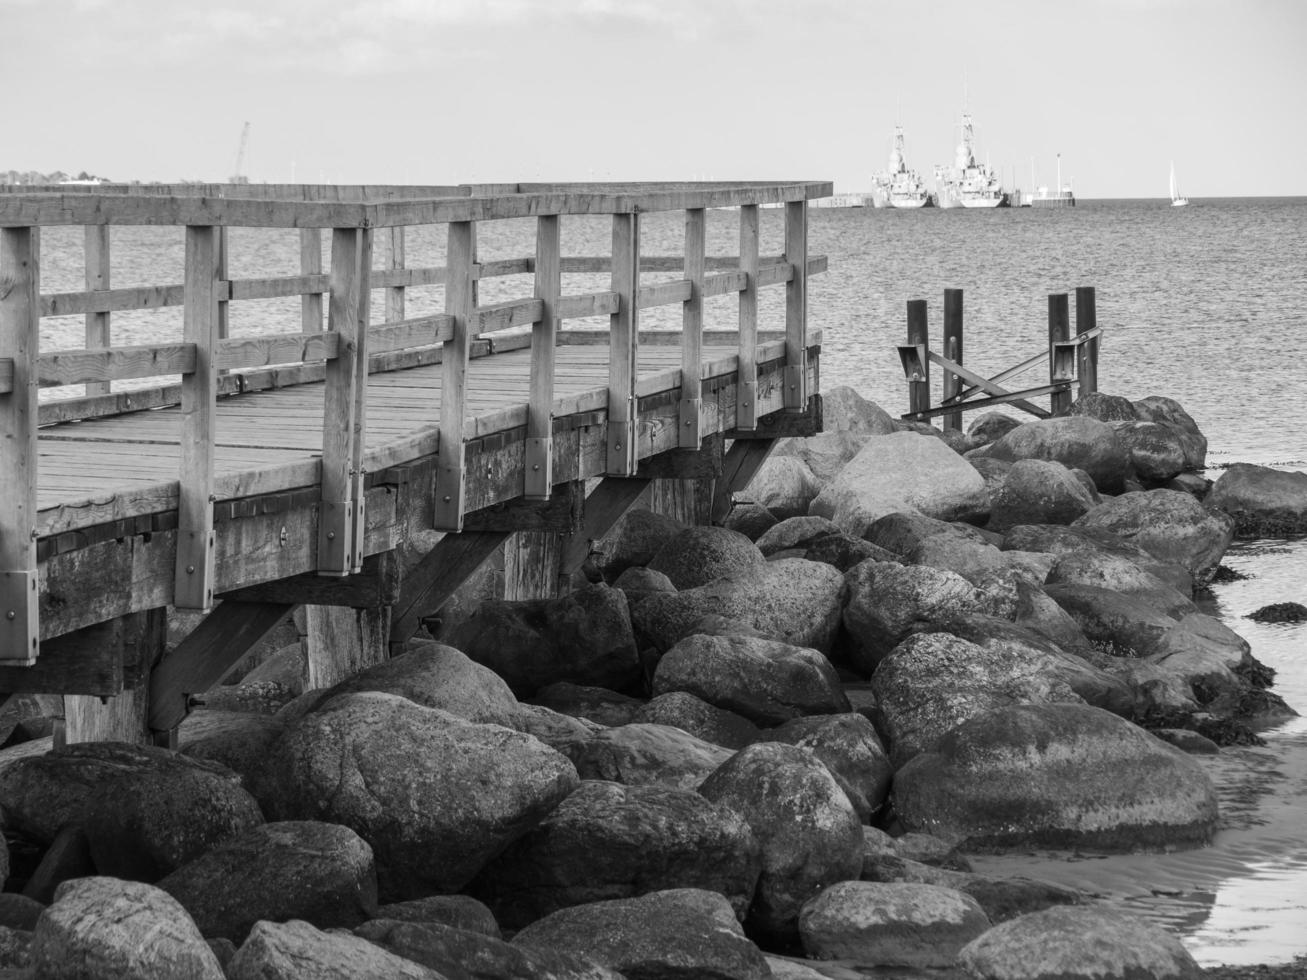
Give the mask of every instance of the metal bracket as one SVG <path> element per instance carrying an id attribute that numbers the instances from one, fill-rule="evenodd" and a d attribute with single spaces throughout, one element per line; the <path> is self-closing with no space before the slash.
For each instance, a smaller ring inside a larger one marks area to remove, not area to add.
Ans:
<path id="1" fill-rule="evenodd" d="M 607 425 L 607 448 L 606 467 L 607 475 L 627 477 L 635 475 L 636 469 L 636 449 L 635 444 L 636 424 L 630 420 L 614 421 L 610 420 Z"/>
<path id="2" fill-rule="evenodd" d="M 533 500 L 548 500 L 551 494 L 552 486 L 552 437 L 526 438 L 524 449 L 524 464 L 525 468 L 524 487 L 524 497 Z"/>
<path id="3" fill-rule="evenodd" d="M 39 612 L 37 571 L 0 571 L 0 666 L 30 666 L 35 663 L 39 653 Z"/>
<path id="4" fill-rule="evenodd" d="M 1077 339 L 1068 341 L 1057 341 L 1052 344 L 1051 356 L 1052 360 L 1050 378 L 1052 382 L 1075 380 L 1076 376 L 1076 363 L 1077 353 L 1080 343 Z"/>
<path id="5" fill-rule="evenodd" d="M 462 446 L 458 447 L 458 460 L 447 460 L 444 445 L 442 445 L 436 474 L 433 525 L 433 529 L 450 532 L 462 532 L 465 503 L 466 478 Z"/>
<path id="6" fill-rule="evenodd" d="M 679 448 L 692 449 L 698 449 L 701 442 L 701 416 L 702 400 L 698 398 L 682 399 L 679 405 L 679 433 L 678 444 Z"/>
<path id="7" fill-rule="evenodd" d="M 807 404 L 805 374 L 805 368 L 802 363 L 798 365 L 786 365 L 784 379 L 785 388 L 783 395 L 783 402 L 785 409 L 793 411 L 801 411 L 805 409 Z"/>
<path id="8" fill-rule="evenodd" d="M 911 383 L 919 383 L 927 380 L 927 362 L 926 344 L 902 344 L 897 347 L 902 364 L 906 380 Z"/>
<path id="9" fill-rule="evenodd" d="M 197 529 L 179 528 L 177 536 L 177 555 L 174 584 L 174 604 L 176 608 L 207 611 L 213 607 L 215 536 L 213 528 Z"/>
<path id="10" fill-rule="evenodd" d="M 351 500 L 324 500 L 320 503 L 318 534 L 318 557 L 317 570 L 320 575 L 331 576 L 344 576 L 350 574 L 353 568 L 353 556 L 355 536 L 355 506 Z"/>
<path id="11" fill-rule="evenodd" d="M 736 424 L 736 430 L 750 431 L 756 428 L 757 422 L 757 387 L 756 382 L 745 382 L 740 387 L 737 401 Z"/>
<path id="12" fill-rule="evenodd" d="M 364 497 L 360 494 L 352 503 L 350 548 L 349 563 L 351 575 L 362 571 L 365 547 L 366 525 L 366 502 Z"/>

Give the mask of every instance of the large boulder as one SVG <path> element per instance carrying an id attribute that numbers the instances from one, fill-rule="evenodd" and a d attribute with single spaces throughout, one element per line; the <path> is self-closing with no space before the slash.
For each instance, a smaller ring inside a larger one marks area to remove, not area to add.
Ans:
<path id="1" fill-rule="evenodd" d="M 1307 533 L 1307 472 L 1287 472 L 1247 463 L 1234 463 L 1215 482 L 1206 500 L 1206 506 L 1229 516 L 1234 522 L 1235 534 L 1241 538 L 1297 536 Z"/>
<path id="2" fill-rule="evenodd" d="M 341 695 L 292 726 L 274 750 L 269 764 L 281 777 L 269 802 L 270 815 L 281 820 L 320 820 L 349 826 L 373 847 L 382 899 L 391 901 L 459 890 L 494 854 L 531 829 L 575 788 L 579 781 L 572 762 L 534 738 L 494 725 L 474 724 L 394 695 L 369 692 Z"/>
<path id="3" fill-rule="evenodd" d="M 1097 502 L 1091 494 L 1066 466 L 1056 461 L 1037 459 L 1018 459 L 1012 465 L 999 488 L 991 494 L 991 513 L 987 528 L 1001 533 L 1013 526 L 1023 524 L 1069 524 L 1093 508 Z"/>
<path id="4" fill-rule="evenodd" d="M 316 980 L 448 980 L 446 975 L 391 952 L 377 944 L 345 932 L 320 930 L 305 921 L 294 920 L 286 923 L 258 922 L 225 970 L 227 980 L 301 980 L 310 976 Z"/>
<path id="5" fill-rule="evenodd" d="M 657 696 L 677 691 L 685 691 L 721 708 L 728 709 L 762 726 L 774 726 L 794 717 L 849 711 L 849 706 L 836 671 L 824 655 L 817 650 L 761 638 L 742 636 L 710 636 L 695 634 L 680 641 L 660 659 L 653 678 L 653 694 Z"/>
<path id="6" fill-rule="evenodd" d="M 1086 416 L 1064 416 L 1024 423 L 1005 435 L 990 447 L 989 454 L 994 458 L 1011 460 L 1036 459 L 1058 462 L 1069 468 L 1084 470 L 1089 475 L 1098 490 L 1104 493 L 1119 493 L 1124 484 L 1130 459 L 1123 444 L 1111 425 Z"/>
<path id="7" fill-rule="evenodd" d="M 956 889 L 928 884 L 847 881 L 836 883 L 806 903 L 800 916 L 799 927 L 805 952 L 812 958 L 853 960 L 863 967 L 951 967 L 960 949 L 990 928 L 990 920 L 974 898 Z"/>
<path id="8" fill-rule="evenodd" d="M 599 583 L 550 600 L 485 600 L 471 617 L 451 632 L 450 643 L 503 678 L 518 697 L 528 697 L 544 685 L 563 680 L 621 691 L 638 686 L 641 670 L 624 592 Z"/>
<path id="9" fill-rule="evenodd" d="M 651 570 L 664 573 L 678 590 L 704 585 L 726 575 L 736 574 L 761 565 L 764 560 L 759 548 L 743 534 L 723 527 L 699 526 L 685 529 L 666 542 L 654 555 L 647 567 Z"/>
<path id="10" fill-rule="evenodd" d="M 1019 419 L 999 412 L 985 412 L 974 418 L 967 429 L 967 434 L 973 446 L 978 448 L 992 444 L 1023 423 Z"/>
<path id="11" fill-rule="evenodd" d="M 501 676 L 451 646 L 431 641 L 416 641 L 409 644 L 402 654 L 367 668 L 330 689 L 329 697 L 339 694 L 371 691 L 398 695 L 427 707 L 440 709 L 471 722 L 514 726 L 518 710 L 517 700 Z"/>
<path id="12" fill-rule="evenodd" d="M 288 722 L 282 717 L 250 712 L 203 708 L 190 713 L 178 728 L 178 751 L 189 757 L 223 765 L 240 775 L 246 787 L 257 800 L 262 795 L 261 782 L 265 777 L 265 764 L 272 745 L 284 735 Z"/>
<path id="13" fill-rule="evenodd" d="M 440 925 L 464 931 L 476 932 L 494 938 L 502 938 L 500 927 L 489 907 L 470 895 L 437 895 L 379 906 L 375 919 L 433 925 Z"/>
<path id="14" fill-rule="evenodd" d="M 961 949 L 958 961 L 969 975 L 984 980 L 1026 980 L 1043 977 L 1056 977 L 1068 980 L 1135 980 L 1144 976 L 1158 980 L 1198 980 L 1204 973 L 1176 937 L 1139 915 L 1102 906 L 1055 907 L 1022 916 L 993 927 Z"/>
<path id="15" fill-rule="evenodd" d="M 1226 514 L 1206 508 L 1190 495 L 1179 491 L 1160 489 L 1151 491 L 1134 491 L 1104 502 L 1077 520 L 1073 526 L 1106 529 L 1141 547 L 1160 560 L 1180 564 L 1192 574 L 1195 584 L 1200 586 L 1209 582 L 1233 537 L 1235 521 Z"/>
<path id="16" fill-rule="evenodd" d="M 729 576 L 704 586 L 675 593 L 650 595 L 633 607 L 630 617 L 637 633 L 647 644 L 665 652 L 696 629 L 705 615 L 721 615 L 796 645 L 829 651 L 837 633 L 844 596 L 844 577 L 830 565 L 798 559 L 786 559 L 766 563 L 743 574 Z"/>
<path id="17" fill-rule="evenodd" d="M 604 536 L 592 545 L 590 560 L 607 581 L 612 582 L 629 567 L 646 566 L 660 548 L 687 525 L 672 517 L 654 512 L 646 508 L 638 507 L 629 510 L 619 518 Z"/>
<path id="18" fill-rule="evenodd" d="M 823 430 L 831 432 L 850 432 L 863 435 L 884 435 L 897 431 L 897 421 L 879 405 L 865 398 L 850 386 L 837 386 L 822 392 L 823 410 Z"/>
<path id="19" fill-rule="evenodd" d="M 1150 396 L 1133 403 L 1140 419 L 1165 426 L 1178 435 L 1184 455 L 1184 470 L 1202 470 L 1206 463 L 1207 440 L 1192 417 L 1173 399 L 1162 396 Z"/>
<path id="20" fill-rule="evenodd" d="M 439 924 L 379 919 L 364 924 L 354 930 L 354 934 L 394 954 L 438 972 L 442 977 L 472 980 L 618 980 L 624 980 L 619 973 L 573 953 L 546 948 L 535 949 L 514 945 L 498 937 Z"/>
<path id="21" fill-rule="evenodd" d="M 223 968 L 186 912 L 176 900 L 154 886 L 109 877 L 88 877 L 65 882 L 56 890 L 55 899 L 36 924 L 28 954 L 37 977 L 109 980 L 224 980 Z"/>
<path id="22" fill-rule="evenodd" d="M 1085 416 L 1105 422 L 1133 422 L 1140 418 L 1138 411 L 1133 403 L 1125 397 L 1112 395 L 1101 392 L 1087 392 L 1079 395 L 1073 403 L 1069 411 L 1071 415 Z"/>
<path id="23" fill-rule="evenodd" d="M 623 786 L 613 782 L 586 781 L 539 825 L 484 868 L 469 888 L 492 909 L 499 923 L 513 931 L 562 908 L 676 888 L 701 888 L 726 896 L 736 916 L 742 919 L 751 901 L 761 868 L 761 852 L 757 839 L 741 815 L 694 792 L 653 786 Z"/>
<path id="24" fill-rule="evenodd" d="M 1018 525 L 1007 530 L 1002 543 L 1003 549 L 1047 553 L 1059 558 L 1070 556 L 1104 555 L 1130 562 L 1185 596 L 1193 595 L 1193 577 L 1185 568 L 1174 562 L 1160 559 L 1139 545 L 1106 528 L 1078 524 L 1074 526 L 1046 525 Z"/>
<path id="25" fill-rule="evenodd" d="M 761 732 L 756 724 L 738 713 L 720 708 L 686 691 L 673 691 L 653 698 L 636 712 L 632 720 L 638 722 L 676 727 L 703 740 L 735 751 L 761 738 Z"/>
<path id="26" fill-rule="evenodd" d="M 1218 817 L 1215 787 L 1199 763 L 1131 723 L 1104 710 L 1085 705 L 1051 704 L 1003 707 L 973 717 L 943 736 L 929 752 L 921 753 L 896 773 L 894 788 L 896 811 L 906 828 L 956 838 L 967 850 L 1001 850 L 1027 847 L 1084 848 L 1114 851 L 1200 845 L 1210 840 Z"/>
<path id="27" fill-rule="evenodd" d="M 1149 486 L 1166 483 L 1188 469 L 1184 434 L 1168 424 L 1146 421 L 1120 423 L 1114 427 L 1128 454 L 1132 469 L 1140 481 Z"/>
<path id="28" fill-rule="evenodd" d="M 556 748 L 572 761 L 581 779 L 606 780 L 631 786 L 654 784 L 672 788 L 693 789 L 731 755 L 731 750 L 706 741 L 678 728 L 661 724 L 631 723 L 594 732 L 584 737 L 557 743 Z"/>
<path id="29" fill-rule="evenodd" d="M 513 945 L 529 949 L 550 949 L 571 951 L 603 965 L 632 980 L 691 977 L 707 980 L 764 980 L 772 975 L 760 950 L 746 938 L 727 900 L 721 895 L 701 889 L 687 888 L 656 892 L 635 898 L 604 901 L 562 909 L 526 927 L 513 938 Z"/>
<path id="30" fill-rule="evenodd" d="M 763 507 L 780 520 L 807 513 L 812 502 L 822 490 L 822 485 L 808 465 L 797 456 L 773 454 L 764 461 L 744 491 L 738 496 Z"/>
<path id="31" fill-rule="evenodd" d="M 850 658 L 856 668 L 868 675 L 906 637 L 933 622 L 963 618 L 981 611 L 982 598 L 971 583 L 955 573 L 923 565 L 902 565 L 890 562 L 867 561 L 856 566 L 846 574 L 849 599 L 843 613 L 843 623 Z"/>
<path id="32" fill-rule="evenodd" d="M 1053 658 L 1029 647 L 991 645 L 985 648 L 945 632 L 911 636 L 891 652 L 871 677 L 890 748 L 890 757 L 897 769 L 922 752 L 929 751 L 939 738 L 958 724 L 998 707 L 1059 702 L 1084 703 L 1059 676 Z"/>
<path id="33" fill-rule="evenodd" d="M 264 822 L 256 800 L 242 787 L 240 777 L 226 767 L 164 749 L 109 742 L 76 744 L 38 756 L 22 759 L 0 770 L 0 820 L 6 829 L 48 845 L 63 828 L 76 825 L 84 832 L 95 867 L 106 876 L 154 882 L 227 838 Z"/>
<path id="34" fill-rule="evenodd" d="M 811 437 L 781 440 L 773 451 L 773 456 L 794 456 L 802 460 L 813 474 L 819 485 L 823 486 L 834 480 L 843 467 L 862 449 L 871 433 L 855 433 L 849 430 L 827 429 Z"/>
<path id="35" fill-rule="evenodd" d="M 565 680 L 540 688 L 530 702 L 533 706 L 542 706 L 573 717 L 586 719 L 604 726 L 615 726 L 629 723 L 644 702 L 640 699 L 604 688 L 574 684 Z"/>
<path id="36" fill-rule="evenodd" d="M 888 755 L 871 722 L 859 713 L 849 713 L 794 719 L 767 732 L 767 740 L 795 745 L 809 750 L 828 768 L 864 823 L 880 810 L 888 795 L 893 769 Z"/>
<path id="37" fill-rule="evenodd" d="M 852 535 L 860 537 L 872 522 L 888 513 L 914 511 L 946 521 L 959 520 L 982 524 L 989 516 L 989 500 L 984 481 L 974 468 L 940 440 L 910 431 L 868 438 L 866 445 L 812 503 L 808 513 L 829 518 Z"/>
<path id="38" fill-rule="evenodd" d="M 161 880 L 157 885 L 185 907 L 206 939 L 225 938 L 240 946 L 257 921 L 303 919 L 320 928 L 356 926 L 377 913 L 376 871 L 370 846 L 351 830 L 342 825 L 294 821 L 265 824 L 225 841 Z"/>
<path id="39" fill-rule="evenodd" d="M 825 765 L 804 748 L 765 741 L 740 750 L 701 785 L 699 792 L 709 800 L 742 813 L 762 847 L 762 870 L 747 921 L 758 934 L 780 943 L 794 942 L 798 935 L 798 917 L 803 904 L 815 894 L 838 881 L 857 879 L 861 869 L 862 831 L 856 811 Z"/>

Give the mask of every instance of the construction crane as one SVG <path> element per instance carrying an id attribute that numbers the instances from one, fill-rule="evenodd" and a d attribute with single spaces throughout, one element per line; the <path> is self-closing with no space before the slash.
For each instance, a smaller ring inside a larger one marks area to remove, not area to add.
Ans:
<path id="1" fill-rule="evenodd" d="M 247 120 L 243 125 L 238 148 L 233 175 L 229 179 L 229 183 L 238 184 L 246 184 L 250 181 L 242 172 L 250 128 L 250 124 Z"/>

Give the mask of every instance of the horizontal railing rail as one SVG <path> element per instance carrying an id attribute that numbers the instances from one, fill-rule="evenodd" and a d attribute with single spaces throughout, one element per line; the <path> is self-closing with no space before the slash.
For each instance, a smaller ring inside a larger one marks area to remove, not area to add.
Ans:
<path id="1" fill-rule="evenodd" d="M 321 459 L 312 468 L 320 487 L 316 568 L 322 575 L 348 575 L 360 570 L 364 554 L 364 494 L 367 469 L 435 455 L 434 528 L 456 532 L 462 525 L 467 490 L 463 444 L 495 425 L 524 428 L 522 494 L 540 500 L 551 494 L 553 417 L 557 410 L 605 413 L 607 473 L 631 477 L 640 463 L 638 399 L 679 388 L 678 446 L 698 449 L 706 426 L 700 397 L 706 343 L 727 343 L 738 380 L 735 429 L 756 427 L 758 364 L 783 363 L 783 407 L 797 412 L 807 407 L 807 278 L 826 269 L 826 260 L 807 251 L 807 202 L 832 193 L 824 181 L 696 184 L 528 184 L 390 187 L 309 185 L 60 185 L 54 188 L 0 187 L 0 663 L 31 664 L 39 651 L 37 540 L 48 530 L 38 512 L 38 426 L 138 409 L 180 405 L 178 492 L 166 500 L 178 515 L 173 601 L 180 608 L 209 609 L 214 597 L 214 505 L 221 487 L 214 466 L 217 402 L 221 396 L 312 381 L 324 382 Z M 367 376 L 375 371 L 440 362 L 439 426 L 381 450 L 365 454 Z M 113 287 L 111 226 L 176 226 L 185 229 L 183 282 Z M 525 405 L 473 420 L 468 406 L 467 369 L 470 358 L 530 348 L 529 391 Z M 232 227 L 298 229 L 300 269 L 291 275 L 241 278 L 228 275 Z M 85 228 L 85 289 L 40 293 L 41 228 L 60 225 Z M 573 343 L 608 344 L 608 388 L 601 398 L 555 398 L 556 348 Z M 230 304 L 297 297 L 301 330 L 229 337 Z M 535 219 L 534 256 L 480 261 L 477 248 L 477 223 L 512 218 Z M 113 315 L 181 307 L 181 338 L 163 343 L 114 346 Z M 571 215 L 606 215 L 613 225 L 610 255 L 562 256 L 560 224 Z M 683 255 L 643 256 L 639 247 L 642 217 L 656 211 L 683 211 L 686 219 Z M 406 267 L 405 229 L 429 224 L 447 227 L 444 265 Z M 706 209 L 739 210 L 739 250 L 734 256 L 706 255 Z M 41 351 L 42 319 L 84 316 L 85 348 Z M 783 206 L 784 252 L 767 258 L 759 255 L 759 208 Z M 682 366 L 640 377 L 638 351 L 641 344 L 679 344 Z M 533 296 L 481 303 L 479 283 L 508 276 L 532 276 Z M 784 329 L 759 331 L 758 290 L 784 286 Z M 738 297 L 737 323 L 730 331 L 705 326 L 704 299 L 733 295 Z M 443 288 L 443 311 L 412 316 L 406 291 L 427 285 Z M 642 330 L 641 311 L 680 305 L 680 329 Z M 563 275 L 608 276 L 610 288 L 565 296 Z M 38 389 L 85 385 L 78 397 L 38 400 Z M 560 329 L 565 320 L 608 317 L 607 329 Z M 181 382 L 126 390 L 113 384 L 170 377 Z M 381 323 L 370 324 L 377 289 L 385 305 Z M 642 285 L 641 273 L 671 273 L 677 278 Z"/>

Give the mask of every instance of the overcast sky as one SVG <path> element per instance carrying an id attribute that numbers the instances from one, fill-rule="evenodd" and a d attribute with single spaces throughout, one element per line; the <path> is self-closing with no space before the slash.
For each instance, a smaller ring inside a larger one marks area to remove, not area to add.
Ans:
<path id="1" fill-rule="evenodd" d="M 6 103 L 0 169 L 86 171 L 118 180 L 225 179 L 234 171 L 243 123 L 251 124 L 242 170 L 254 181 L 437 183 L 532 180 L 827 179 L 844 191 L 867 189 L 871 172 L 884 168 L 896 119 L 906 131 L 908 165 L 925 173 L 952 158 L 964 95 L 977 127 L 979 156 L 1028 189 L 1033 159 L 1040 183 L 1054 184 L 1056 157 L 1080 197 L 1161 197 L 1172 158 L 1188 196 L 1307 195 L 1307 1 L 1292 0 L 544 0 L 0 0 L 0 76 Z"/>

